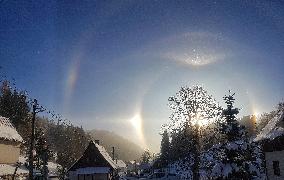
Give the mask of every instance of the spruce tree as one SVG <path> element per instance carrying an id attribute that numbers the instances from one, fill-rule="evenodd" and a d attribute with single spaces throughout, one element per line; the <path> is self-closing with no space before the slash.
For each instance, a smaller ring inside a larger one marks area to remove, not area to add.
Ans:
<path id="1" fill-rule="evenodd" d="M 36 162 L 36 168 L 40 170 L 46 179 L 47 177 L 48 171 L 47 167 L 47 163 L 51 155 L 51 151 L 49 150 L 44 131 L 43 129 L 39 128 L 40 129 L 36 129 L 35 134 L 35 148 L 36 154 L 35 158 Z"/>
<path id="2" fill-rule="evenodd" d="M 149 149 L 146 149 L 141 156 L 140 161 L 140 162 L 145 164 L 149 163 L 152 157 Z"/>
<path id="3" fill-rule="evenodd" d="M 222 99 L 224 99 L 227 106 L 227 109 L 224 109 L 222 113 L 223 116 L 225 120 L 226 121 L 221 124 L 221 132 L 227 136 L 227 140 L 230 141 L 240 140 L 240 139 L 244 138 L 245 132 L 243 125 L 242 127 L 237 120 L 236 116 L 239 112 L 239 110 L 238 108 L 234 108 L 233 105 L 235 100 L 233 96 L 236 94 L 229 94 L 227 97 L 227 95 Z"/>
<path id="4" fill-rule="evenodd" d="M 219 124 L 220 132 L 225 136 L 224 143 L 215 145 L 205 153 L 202 158 L 203 168 L 207 168 L 210 169 L 208 175 L 211 179 L 231 179 L 235 180 L 258 179 L 265 179 L 265 174 L 264 165 L 262 160 L 263 156 L 260 149 L 260 146 L 254 142 L 250 142 L 245 134 L 245 130 L 243 126 L 241 126 L 237 120 L 236 116 L 239 112 L 239 109 L 233 106 L 235 100 L 233 96 L 235 94 L 230 94 L 224 97 L 225 102 L 227 105 L 226 109 L 223 110 L 223 117 Z"/>
<path id="5" fill-rule="evenodd" d="M 4 81 L 1 86 L 0 107 L 0 115 L 9 118 L 12 123 L 16 128 L 17 130 L 22 126 L 27 124 L 25 123 L 29 120 L 29 116 L 30 109 L 27 101 L 27 97 L 25 93 L 23 92 L 19 92 L 11 88 L 8 81 Z"/>
<path id="6" fill-rule="evenodd" d="M 169 158 L 170 149 L 170 145 L 168 132 L 165 130 L 162 135 L 161 146 L 160 155 L 159 160 L 160 158 L 160 162 L 162 167 L 166 167 L 168 165 L 170 157 Z"/>

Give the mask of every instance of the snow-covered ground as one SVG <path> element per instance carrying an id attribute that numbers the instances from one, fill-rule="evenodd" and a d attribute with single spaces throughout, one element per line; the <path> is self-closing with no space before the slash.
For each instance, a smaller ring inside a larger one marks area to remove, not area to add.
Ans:
<path id="1" fill-rule="evenodd" d="M 16 167 L 16 165 L 4 164 L 0 164 L 0 176 L 9 175 L 10 175 L 14 174 Z M 17 170 L 16 174 L 18 175 L 22 175 L 26 174 L 24 175 L 28 174 L 28 170 L 25 166 L 21 165 Z"/>

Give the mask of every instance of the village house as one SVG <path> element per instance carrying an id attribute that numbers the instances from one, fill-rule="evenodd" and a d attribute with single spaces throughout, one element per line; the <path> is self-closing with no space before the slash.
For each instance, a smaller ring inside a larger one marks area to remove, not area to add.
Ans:
<path id="1" fill-rule="evenodd" d="M 19 179 L 27 177 L 28 173 L 28 171 L 26 167 L 19 161 L 20 153 L 20 146 L 23 140 L 16 130 L 10 122 L 8 118 L 2 117 L 0 115 L 0 169 L 0 179 L 8 179 L 6 180 L 12 179 L 13 176 L 15 176 L 15 179 Z"/>
<path id="2" fill-rule="evenodd" d="M 255 139 L 255 141 L 261 142 L 263 150 L 265 154 L 266 169 L 267 173 L 267 178 L 270 180 L 283 180 L 284 178 L 284 112 L 281 111 L 277 113 L 277 114 L 263 129 Z"/>
<path id="3" fill-rule="evenodd" d="M 126 173 L 127 171 L 127 166 L 123 160 L 120 160 L 116 159 L 115 162 L 118 169 L 118 172 L 121 173 Z"/>
<path id="4" fill-rule="evenodd" d="M 134 160 L 135 161 L 131 161 L 127 162 L 127 173 L 136 172 L 137 172 L 139 164 L 140 163 L 138 163 Z"/>
<path id="5" fill-rule="evenodd" d="M 81 157 L 76 161 L 68 171 L 69 177 L 70 180 L 109 180 L 114 179 L 117 175 L 117 167 L 115 163 L 105 149 L 105 148 L 99 145 L 99 141 L 93 142 L 91 140 L 88 146 Z"/>

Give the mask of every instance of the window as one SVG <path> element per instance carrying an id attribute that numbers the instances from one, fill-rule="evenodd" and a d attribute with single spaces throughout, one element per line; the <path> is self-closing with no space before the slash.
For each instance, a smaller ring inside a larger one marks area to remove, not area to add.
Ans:
<path id="1" fill-rule="evenodd" d="M 273 161 L 273 165 L 274 175 L 280 176 L 280 172 L 279 161 Z"/>

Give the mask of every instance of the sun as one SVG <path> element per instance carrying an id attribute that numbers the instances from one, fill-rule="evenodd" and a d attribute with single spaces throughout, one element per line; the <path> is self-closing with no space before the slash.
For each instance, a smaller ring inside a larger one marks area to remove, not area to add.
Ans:
<path id="1" fill-rule="evenodd" d="M 140 141 L 140 145 L 144 148 L 148 148 L 147 147 L 144 136 L 143 131 L 143 125 L 142 118 L 140 114 L 141 113 L 136 113 L 129 121 L 130 123 L 133 127 Z"/>
<path id="2" fill-rule="evenodd" d="M 130 118 L 130 122 L 137 132 L 139 132 L 141 130 L 142 126 L 142 122 L 141 118 L 139 114 L 136 114 L 131 120 Z"/>
<path id="3" fill-rule="evenodd" d="M 197 124 L 199 127 L 204 126 L 208 126 L 210 122 L 208 119 L 204 118 L 199 114 L 201 113 L 196 113 L 198 114 L 194 117 L 196 118 L 193 118 L 193 121 L 192 121 L 195 126 Z"/>

